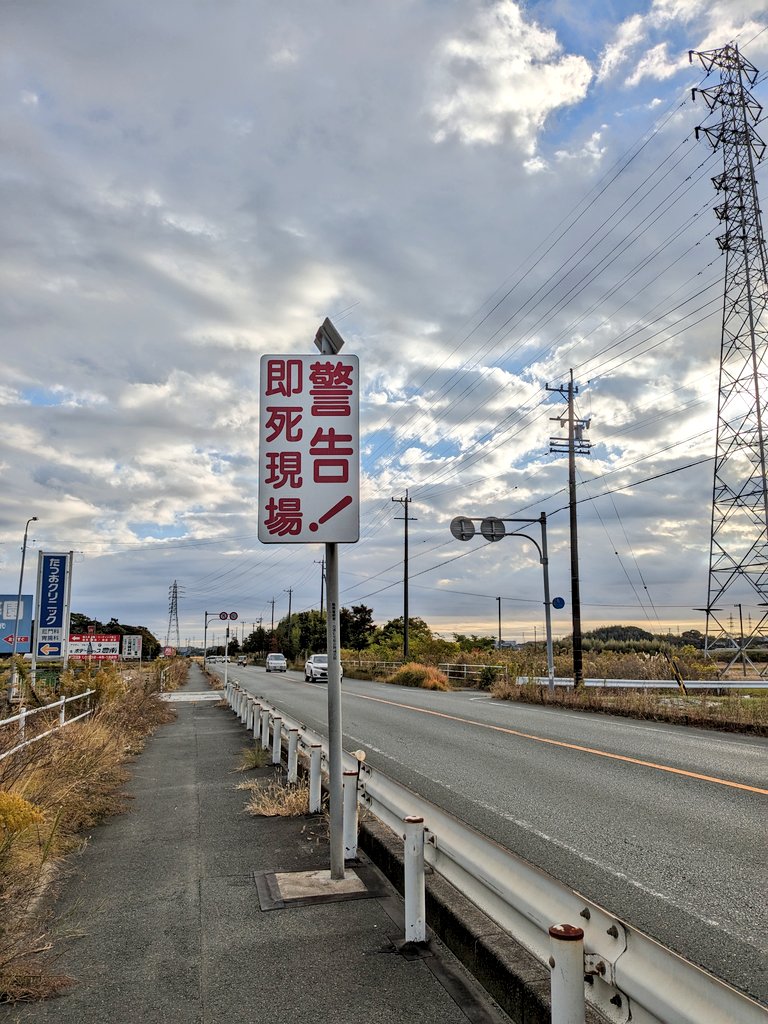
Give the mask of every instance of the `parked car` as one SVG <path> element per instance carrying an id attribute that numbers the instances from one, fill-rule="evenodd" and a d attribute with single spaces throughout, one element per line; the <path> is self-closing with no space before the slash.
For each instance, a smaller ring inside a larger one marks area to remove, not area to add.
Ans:
<path id="1" fill-rule="evenodd" d="M 277 671 L 287 672 L 287 661 L 284 655 L 279 653 L 268 654 L 266 660 L 266 672 Z"/>
<path id="2" fill-rule="evenodd" d="M 307 682 L 327 683 L 328 679 L 328 658 L 327 654 L 315 654 L 310 657 L 305 664 L 304 673 L 306 683 Z M 340 670 L 341 678 L 343 678 L 343 666 L 340 665 Z"/>

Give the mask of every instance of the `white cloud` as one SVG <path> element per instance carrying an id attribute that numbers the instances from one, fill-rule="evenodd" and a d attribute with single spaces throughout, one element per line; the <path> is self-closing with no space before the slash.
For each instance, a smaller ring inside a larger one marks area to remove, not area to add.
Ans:
<path id="1" fill-rule="evenodd" d="M 437 78 L 439 95 L 433 103 L 432 112 L 437 125 L 435 137 L 439 142 L 455 134 L 463 143 L 492 145 L 513 142 L 529 157 L 535 153 L 538 135 L 548 116 L 560 108 L 583 100 L 592 75 L 588 62 L 581 56 L 564 54 L 554 32 L 525 20 L 521 7 L 512 0 L 498 0 L 479 12 L 472 27 L 460 36 L 449 39 L 441 48 Z"/>

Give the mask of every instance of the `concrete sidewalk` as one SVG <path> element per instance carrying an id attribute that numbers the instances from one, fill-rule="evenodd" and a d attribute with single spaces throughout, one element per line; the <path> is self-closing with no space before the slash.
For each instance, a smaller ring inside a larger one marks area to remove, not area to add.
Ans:
<path id="1" fill-rule="evenodd" d="M 243 810 L 248 795 L 234 788 L 244 777 L 232 772 L 248 739 L 230 710 L 203 700 L 176 703 L 177 721 L 158 730 L 134 765 L 128 791 L 133 798 L 129 811 L 93 831 L 85 851 L 77 857 L 56 908 L 82 935 L 67 950 L 58 967 L 77 981 L 67 995 L 41 1004 L 2 1008 L 0 1017 L 16 1022 L 71 1024 L 237 1024 L 241 1022 L 365 1024 L 416 1022 L 423 1024 L 498 1024 L 509 1021 L 438 940 L 432 939 L 427 956 L 409 960 L 394 947 L 403 936 L 401 900 L 386 880 L 361 854 L 368 891 L 357 898 L 331 903 L 287 903 L 263 910 L 256 881 L 266 873 L 328 869 L 329 855 L 323 820 L 316 816 L 289 819 L 252 817 Z M 200 669 L 192 666 L 186 692 L 208 689 Z M 272 776 L 272 767 L 248 775 Z"/>

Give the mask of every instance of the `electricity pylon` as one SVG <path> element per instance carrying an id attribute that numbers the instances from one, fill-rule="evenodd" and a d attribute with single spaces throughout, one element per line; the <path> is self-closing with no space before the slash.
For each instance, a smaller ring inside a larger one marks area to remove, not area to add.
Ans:
<path id="1" fill-rule="evenodd" d="M 172 632 L 175 632 L 176 644 L 176 650 L 178 651 L 180 647 L 180 638 L 178 614 L 178 600 L 180 588 L 175 579 L 173 583 L 169 588 L 169 620 L 167 634 L 166 632 L 165 646 L 169 646 Z"/>
<path id="2" fill-rule="evenodd" d="M 755 129 L 762 119 L 762 108 L 748 90 L 757 80 L 758 72 L 733 43 L 719 49 L 688 54 L 698 57 L 707 73 L 719 72 L 719 83 L 693 92 L 707 103 L 714 122 L 697 128 L 695 134 L 723 153 L 723 171 L 712 179 L 721 198 L 714 211 L 725 230 L 716 240 L 726 257 L 711 528 L 708 593 L 706 608 L 706 650 L 724 639 L 737 650 L 730 664 L 740 659 L 746 665 L 749 646 L 764 636 L 768 610 L 768 490 L 766 480 L 766 438 L 768 386 L 768 291 L 765 242 L 762 229 L 755 171 L 767 148 Z M 761 607 L 750 633 L 737 640 L 724 625 L 736 598 L 747 596 Z"/>

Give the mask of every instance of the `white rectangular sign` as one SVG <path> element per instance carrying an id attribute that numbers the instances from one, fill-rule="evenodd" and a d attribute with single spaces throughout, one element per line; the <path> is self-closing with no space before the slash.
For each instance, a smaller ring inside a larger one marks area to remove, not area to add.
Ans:
<path id="1" fill-rule="evenodd" d="M 359 539 L 359 363 L 357 355 L 319 355 L 309 356 L 264 355 L 261 359 L 258 537 L 263 543 L 352 543 Z"/>
<path id="2" fill-rule="evenodd" d="M 119 660 L 120 634 L 69 634 L 69 658 L 77 660 Z"/>
<path id="3" fill-rule="evenodd" d="M 142 642 L 143 638 L 141 634 L 136 635 L 124 635 L 122 639 L 122 658 L 125 660 L 141 659 L 142 653 Z"/>

